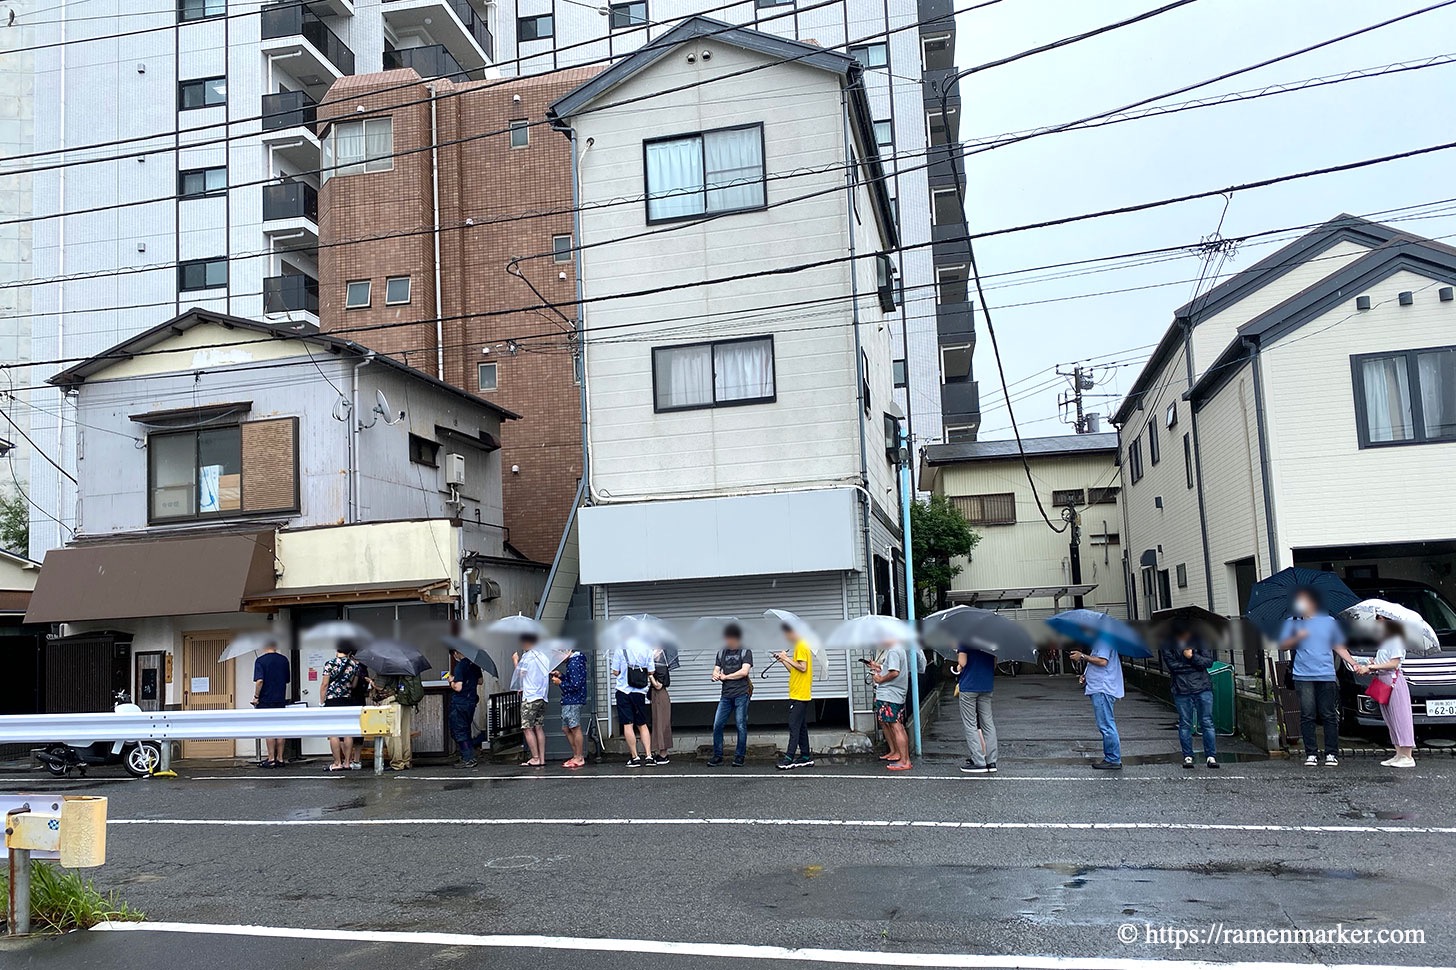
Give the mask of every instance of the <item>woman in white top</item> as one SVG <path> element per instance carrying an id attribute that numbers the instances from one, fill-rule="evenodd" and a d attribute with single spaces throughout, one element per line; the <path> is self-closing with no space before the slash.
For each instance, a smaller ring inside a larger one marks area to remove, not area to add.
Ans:
<path id="1" fill-rule="evenodd" d="M 1381 620 L 1386 637 L 1381 644 L 1373 661 L 1356 667 L 1357 674 L 1375 676 L 1391 687 L 1391 695 L 1387 703 L 1381 705 L 1381 712 L 1397 754 L 1381 763 L 1385 766 L 1404 768 L 1414 767 L 1414 735 L 1413 718 L 1409 688 L 1400 666 L 1407 651 L 1400 628 L 1390 620 Z"/>

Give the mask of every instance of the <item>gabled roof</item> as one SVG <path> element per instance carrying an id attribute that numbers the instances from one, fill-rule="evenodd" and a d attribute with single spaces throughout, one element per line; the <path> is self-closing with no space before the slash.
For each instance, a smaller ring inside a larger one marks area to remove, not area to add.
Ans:
<path id="1" fill-rule="evenodd" d="M 1114 413 L 1112 423 L 1121 426 L 1127 424 L 1138 402 L 1182 344 L 1185 330 L 1216 314 L 1342 242 L 1356 242 L 1375 249 L 1396 240 L 1419 238 L 1354 215 L 1340 214 L 1317 228 L 1294 240 L 1176 310 L 1172 321 L 1156 348 Z"/>
<path id="2" fill-rule="evenodd" d="M 709 40 L 796 64 L 824 70 L 838 76 L 848 93 L 852 116 L 864 154 L 860 160 L 868 170 L 870 191 L 877 215 L 877 221 L 891 248 L 899 247 L 898 229 L 889 199 L 885 173 L 873 127 L 873 118 L 863 80 L 863 67 L 854 57 L 832 50 L 700 16 L 686 18 L 664 34 L 621 59 L 550 105 L 546 114 L 554 127 L 567 132 L 571 128 L 570 119 L 589 107 L 597 99 L 652 66 L 687 41 Z"/>
<path id="3" fill-rule="evenodd" d="M 1439 282 L 1456 285 L 1456 249 L 1416 237 L 1407 237 L 1408 241 L 1395 241 L 1376 249 L 1249 321 L 1240 328 L 1236 337 L 1189 391 L 1187 396 L 1196 408 L 1235 376 L 1257 347 L 1278 341 L 1330 310 L 1400 271 L 1406 270 Z"/>
<path id="4" fill-rule="evenodd" d="M 1017 458 L 1021 450 L 1029 457 L 1045 457 L 1078 454 L 1115 453 L 1118 449 L 1118 435 L 1114 432 L 1092 434 L 1052 436 L 1022 439 L 1020 450 L 1015 439 L 965 442 L 929 445 L 923 449 L 923 460 L 929 466 L 969 462 Z"/>
<path id="5" fill-rule="evenodd" d="M 372 356 L 376 362 L 486 410 L 498 413 L 502 418 L 513 419 L 521 416 L 491 402 L 464 391 L 390 357 L 375 352 L 357 343 L 317 331 L 310 325 L 277 325 L 199 308 L 192 308 L 169 320 L 134 336 L 51 377 L 47 382 L 60 387 L 75 387 L 119 362 L 128 360 L 202 324 L 214 324 L 229 330 L 240 330 L 286 341 L 297 341 L 318 346 L 331 353 L 361 358 Z M 225 371 L 229 364 L 215 364 L 195 369 Z"/>

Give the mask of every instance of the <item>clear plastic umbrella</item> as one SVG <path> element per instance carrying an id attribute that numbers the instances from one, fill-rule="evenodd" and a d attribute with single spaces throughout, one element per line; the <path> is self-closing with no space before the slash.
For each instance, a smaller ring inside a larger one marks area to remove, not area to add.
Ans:
<path id="1" fill-rule="evenodd" d="M 1421 655 L 1439 652 L 1441 648 L 1438 636 L 1428 622 L 1416 610 L 1380 599 L 1368 599 L 1342 611 L 1340 616 L 1355 624 L 1371 625 L 1378 618 L 1388 619 L 1400 626 L 1409 654 Z"/>
<path id="2" fill-rule="evenodd" d="M 301 639 L 306 642 L 349 640 L 358 644 L 373 639 L 373 634 L 363 626 L 349 621 L 335 620 L 322 623 L 310 628 L 303 633 Z"/>
<path id="3" fill-rule="evenodd" d="M 796 638 L 806 644 L 812 656 L 812 675 L 816 680 L 827 676 L 827 665 L 824 661 L 824 641 L 809 623 L 790 611 L 771 608 L 764 611 L 764 617 L 790 629 Z"/>
<path id="4" fill-rule="evenodd" d="M 917 638 L 916 632 L 904 621 L 892 616 L 869 614 L 845 622 L 836 628 L 827 639 L 826 646 L 835 649 L 869 648 L 878 649 L 888 643 L 913 643 Z"/>
<path id="5" fill-rule="evenodd" d="M 537 674 L 544 682 L 549 676 L 550 672 L 563 663 L 573 650 L 574 646 L 573 641 L 562 639 L 539 642 L 521 655 L 514 670 L 510 686 L 512 690 L 522 690 L 527 677 Z"/>
<path id="6" fill-rule="evenodd" d="M 600 629 L 598 636 L 598 646 L 602 652 L 611 653 L 633 638 L 643 640 L 653 648 L 655 653 L 660 653 L 665 663 L 672 667 L 677 667 L 680 645 L 677 633 L 668 623 L 651 614 L 633 614 L 615 618 Z"/>
<path id="7" fill-rule="evenodd" d="M 241 634 L 234 639 L 219 657 L 218 662 L 222 663 L 255 653 L 261 652 L 266 645 L 271 644 L 277 645 L 277 638 L 273 633 L 264 631 L 254 631 Z"/>

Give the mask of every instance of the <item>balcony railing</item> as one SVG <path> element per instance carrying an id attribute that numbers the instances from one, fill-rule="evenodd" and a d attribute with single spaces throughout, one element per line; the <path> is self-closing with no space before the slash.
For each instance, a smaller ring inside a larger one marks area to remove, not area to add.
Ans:
<path id="1" fill-rule="evenodd" d="M 957 77 L 958 68 L 953 67 L 940 70 L 925 70 L 922 75 L 925 106 L 936 110 L 940 109 L 942 92 L 948 89 L 947 107 L 956 107 L 960 104 L 959 81 Z"/>
<path id="2" fill-rule="evenodd" d="M 412 68 L 423 78 L 436 78 L 440 77 L 463 79 L 465 72 L 457 61 L 442 44 L 405 48 L 383 52 L 383 66 L 385 70 Z"/>
<path id="3" fill-rule="evenodd" d="M 312 129 L 316 121 L 317 103 L 313 98 L 303 91 L 282 92 L 262 95 L 262 129 L 268 131 L 302 126 Z"/>
<path id="4" fill-rule="evenodd" d="M 321 18 L 296 0 L 282 0 L 282 2 L 264 6 L 261 11 L 261 36 L 265 40 L 299 36 L 311 43 L 321 54 L 343 74 L 352 75 L 355 69 L 355 56 L 351 49 L 327 26 Z"/>
<path id="5" fill-rule="evenodd" d="M 941 384 L 942 415 L 946 424 L 971 424 L 979 422 L 980 413 L 978 384 L 974 379 L 961 382 Z"/>
<path id="6" fill-rule="evenodd" d="M 265 221 L 285 219 L 306 218 L 316 222 L 318 211 L 318 193 L 313 187 L 303 182 L 286 182 L 263 185 L 263 217 Z"/>
<path id="7" fill-rule="evenodd" d="M 975 338 L 973 304 L 968 302 L 938 304 L 936 308 L 937 335 L 939 343 L 950 344 L 974 342 Z"/>
<path id="8" fill-rule="evenodd" d="M 959 157 L 963 150 L 962 146 L 959 142 L 950 144 L 933 146 L 928 151 L 929 166 L 928 177 L 932 187 L 954 186 L 958 181 L 964 184 L 961 159 Z"/>
<path id="9" fill-rule="evenodd" d="M 319 308 L 319 284 L 316 279 L 302 274 L 287 274 L 264 278 L 264 312 L 268 314 L 295 312 L 306 312 L 317 315 Z"/>
<path id="10" fill-rule="evenodd" d="M 484 17 L 479 14 L 468 0 L 448 0 L 449 4 L 455 12 L 467 30 L 481 47 L 489 60 L 495 60 L 494 40 Z"/>

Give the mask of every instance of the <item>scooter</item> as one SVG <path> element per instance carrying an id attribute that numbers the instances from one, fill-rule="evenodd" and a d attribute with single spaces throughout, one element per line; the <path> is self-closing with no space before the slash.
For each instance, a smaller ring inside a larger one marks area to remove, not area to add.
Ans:
<path id="1" fill-rule="evenodd" d="M 111 741 L 73 740 L 48 745 L 36 755 L 48 772 L 57 777 L 67 777 L 74 768 L 83 777 L 89 767 L 121 764 L 132 777 L 147 777 L 161 767 L 162 755 L 160 743 L 153 740 L 127 741 Z M 143 713 L 125 692 L 118 692 L 114 697 L 114 711 L 118 713 Z"/>

